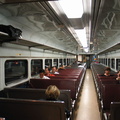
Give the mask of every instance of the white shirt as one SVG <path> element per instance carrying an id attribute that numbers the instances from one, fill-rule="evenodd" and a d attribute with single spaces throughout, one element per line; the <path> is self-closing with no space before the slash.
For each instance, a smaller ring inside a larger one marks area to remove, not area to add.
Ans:
<path id="1" fill-rule="evenodd" d="M 59 74 L 59 72 L 55 72 L 54 74 Z"/>
<path id="2" fill-rule="evenodd" d="M 38 75 L 32 78 L 41 79 L 51 79 L 49 77 L 45 76 L 42 77 L 44 78 L 40 78 L 40 76 Z"/>

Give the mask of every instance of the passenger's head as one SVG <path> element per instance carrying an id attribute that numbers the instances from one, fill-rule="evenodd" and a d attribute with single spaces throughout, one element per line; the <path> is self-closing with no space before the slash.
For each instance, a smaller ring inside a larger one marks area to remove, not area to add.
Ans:
<path id="1" fill-rule="evenodd" d="M 40 78 L 43 78 L 45 73 L 45 70 L 41 69 L 40 71 L 39 69 L 39 74 Z"/>
<path id="2" fill-rule="evenodd" d="M 63 65 L 60 67 L 65 68 L 65 66 Z"/>
<path id="3" fill-rule="evenodd" d="M 118 70 L 117 74 L 120 78 L 120 70 Z"/>
<path id="4" fill-rule="evenodd" d="M 45 69 L 45 74 L 49 74 L 50 73 L 50 69 L 51 68 L 47 67 Z"/>
<path id="5" fill-rule="evenodd" d="M 52 73 L 55 73 L 57 71 L 57 67 L 55 66 L 53 66 L 52 69 Z"/>
<path id="6" fill-rule="evenodd" d="M 46 95 L 48 100 L 57 100 L 60 95 L 60 90 L 56 87 L 58 86 L 53 85 L 49 85 L 51 86 L 48 86 L 45 92 Z"/>
<path id="7" fill-rule="evenodd" d="M 117 73 L 120 73 L 120 71 L 119 69 Z"/>
<path id="8" fill-rule="evenodd" d="M 110 67 L 106 67 L 105 70 L 105 74 L 110 74 L 111 70 Z"/>

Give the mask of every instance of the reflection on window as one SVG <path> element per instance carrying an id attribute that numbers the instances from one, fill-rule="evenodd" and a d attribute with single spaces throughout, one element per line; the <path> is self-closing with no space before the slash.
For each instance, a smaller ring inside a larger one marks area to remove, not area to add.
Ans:
<path id="1" fill-rule="evenodd" d="M 110 64 L 111 64 L 110 59 L 109 57 L 108 62 L 108 66 L 111 67 Z"/>
<path id="2" fill-rule="evenodd" d="M 117 59 L 116 62 L 116 69 L 119 70 L 120 70 L 120 59 Z"/>
<path id="3" fill-rule="evenodd" d="M 40 69 L 43 69 L 43 63 L 42 59 L 35 59 L 31 61 L 31 76 L 37 75 L 38 74 Z"/>
<path id="4" fill-rule="evenodd" d="M 107 57 L 105 60 L 105 64 L 107 65 L 108 64 L 107 61 Z"/>
<path id="5" fill-rule="evenodd" d="M 7 84 L 13 82 L 13 81 L 27 78 L 28 74 L 28 64 L 27 60 L 7 60 L 5 63 L 5 83 Z"/>
<path id="6" fill-rule="evenodd" d="M 64 63 L 62 64 L 66 65 L 66 59 L 64 59 Z"/>
<path id="7" fill-rule="evenodd" d="M 105 64 L 105 58 L 103 58 L 103 64 Z"/>
<path id="8" fill-rule="evenodd" d="M 47 67 L 51 68 L 52 66 L 52 59 L 45 59 L 45 67 Z"/>
<path id="9" fill-rule="evenodd" d="M 100 58 L 98 59 L 101 64 L 101 59 Z"/>
<path id="10" fill-rule="evenodd" d="M 59 61 L 59 66 L 61 67 L 63 64 L 63 60 L 61 58 Z"/>
<path id="11" fill-rule="evenodd" d="M 115 66 L 115 59 L 111 59 L 111 66 L 114 70 Z"/>
<path id="12" fill-rule="evenodd" d="M 58 68 L 58 59 L 54 59 L 54 63 L 53 66 L 57 66 Z"/>
<path id="13" fill-rule="evenodd" d="M 68 57 L 67 61 L 67 65 L 70 65 L 70 59 Z"/>
<path id="14" fill-rule="evenodd" d="M 72 60 L 72 64 L 77 60 L 73 58 Z"/>

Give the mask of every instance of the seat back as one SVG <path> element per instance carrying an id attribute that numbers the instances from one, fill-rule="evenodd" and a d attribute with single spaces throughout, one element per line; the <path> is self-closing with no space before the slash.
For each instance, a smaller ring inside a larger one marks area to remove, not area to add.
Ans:
<path id="1" fill-rule="evenodd" d="M 110 106 L 111 102 L 119 102 L 120 100 L 120 84 L 103 84 L 102 87 L 102 91 L 101 89 L 102 93 L 103 107 L 104 110 L 110 110 Z"/>
<path id="2" fill-rule="evenodd" d="M 99 84 L 99 89 L 101 95 L 101 93 L 102 85 L 105 84 L 118 84 L 118 81 L 116 80 L 111 80 L 105 79 L 107 80 L 100 80 L 98 86 Z"/>
<path id="3" fill-rule="evenodd" d="M 4 91 L 7 97 L 7 98 L 11 98 L 26 99 L 31 99 L 35 100 L 46 99 L 45 90 L 46 89 L 41 89 L 27 88 L 5 88 Z M 65 107 L 69 110 L 71 110 L 72 106 L 71 97 L 70 98 L 71 94 L 71 91 L 69 90 L 60 90 L 60 95 L 58 99 L 65 102 Z"/>
<path id="4" fill-rule="evenodd" d="M 47 101 L 25 100 L 16 99 L 6 98 L 0 98 L 0 116 L 3 117 L 7 120 L 64 120 L 66 119 L 65 114 L 65 109 L 64 102 L 52 101 Z"/>
<path id="5" fill-rule="evenodd" d="M 75 79 L 62 79 L 64 80 L 59 79 L 55 80 L 47 79 L 30 79 L 30 83 L 33 88 L 36 88 L 45 89 L 50 85 L 55 85 L 61 90 L 71 90 L 71 97 L 72 99 L 76 99 L 76 94 L 78 86 L 77 84 L 77 80 Z"/>
<path id="6" fill-rule="evenodd" d="M 120 102 L 112 102 L 110 106 L 110 120 L 120 120 Z"/>

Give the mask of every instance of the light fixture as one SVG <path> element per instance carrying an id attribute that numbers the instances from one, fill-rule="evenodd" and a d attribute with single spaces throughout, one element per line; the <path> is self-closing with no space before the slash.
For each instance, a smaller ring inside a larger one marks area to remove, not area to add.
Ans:
<path id="1" fill-rule="evenodd" d="M 93 42 L 90 42 L 90 44 L 93 44 Z"/>
<path id="2" fill-rule="evenodd" d="M 86 52 L 90 51 L 89 50 L 88 46 L 87 48 L 84 48 L 85 53 Z"/>
<path id="3" fill-rule="evenodd" d="M 86 33 L 85 28 L 83 29 L 76 29 L 75 31 L 82 45 L 85 52 L 88 52 L 89 49 L 87 43 Z"/>
<path id="4" fill-rule="evenodd" d="M 68 18 L 81 18 L 83 14 L 83 5 L 82 0 L 62 0 L 60 1 L 59 2 L 59 3 L 65 13 Z"/>
<path id="5" fill-rule="evenodd" d="M 85 29 L 76 29 L 75 31 L 83 47 L 87 47 L 87 42 Z"/>

